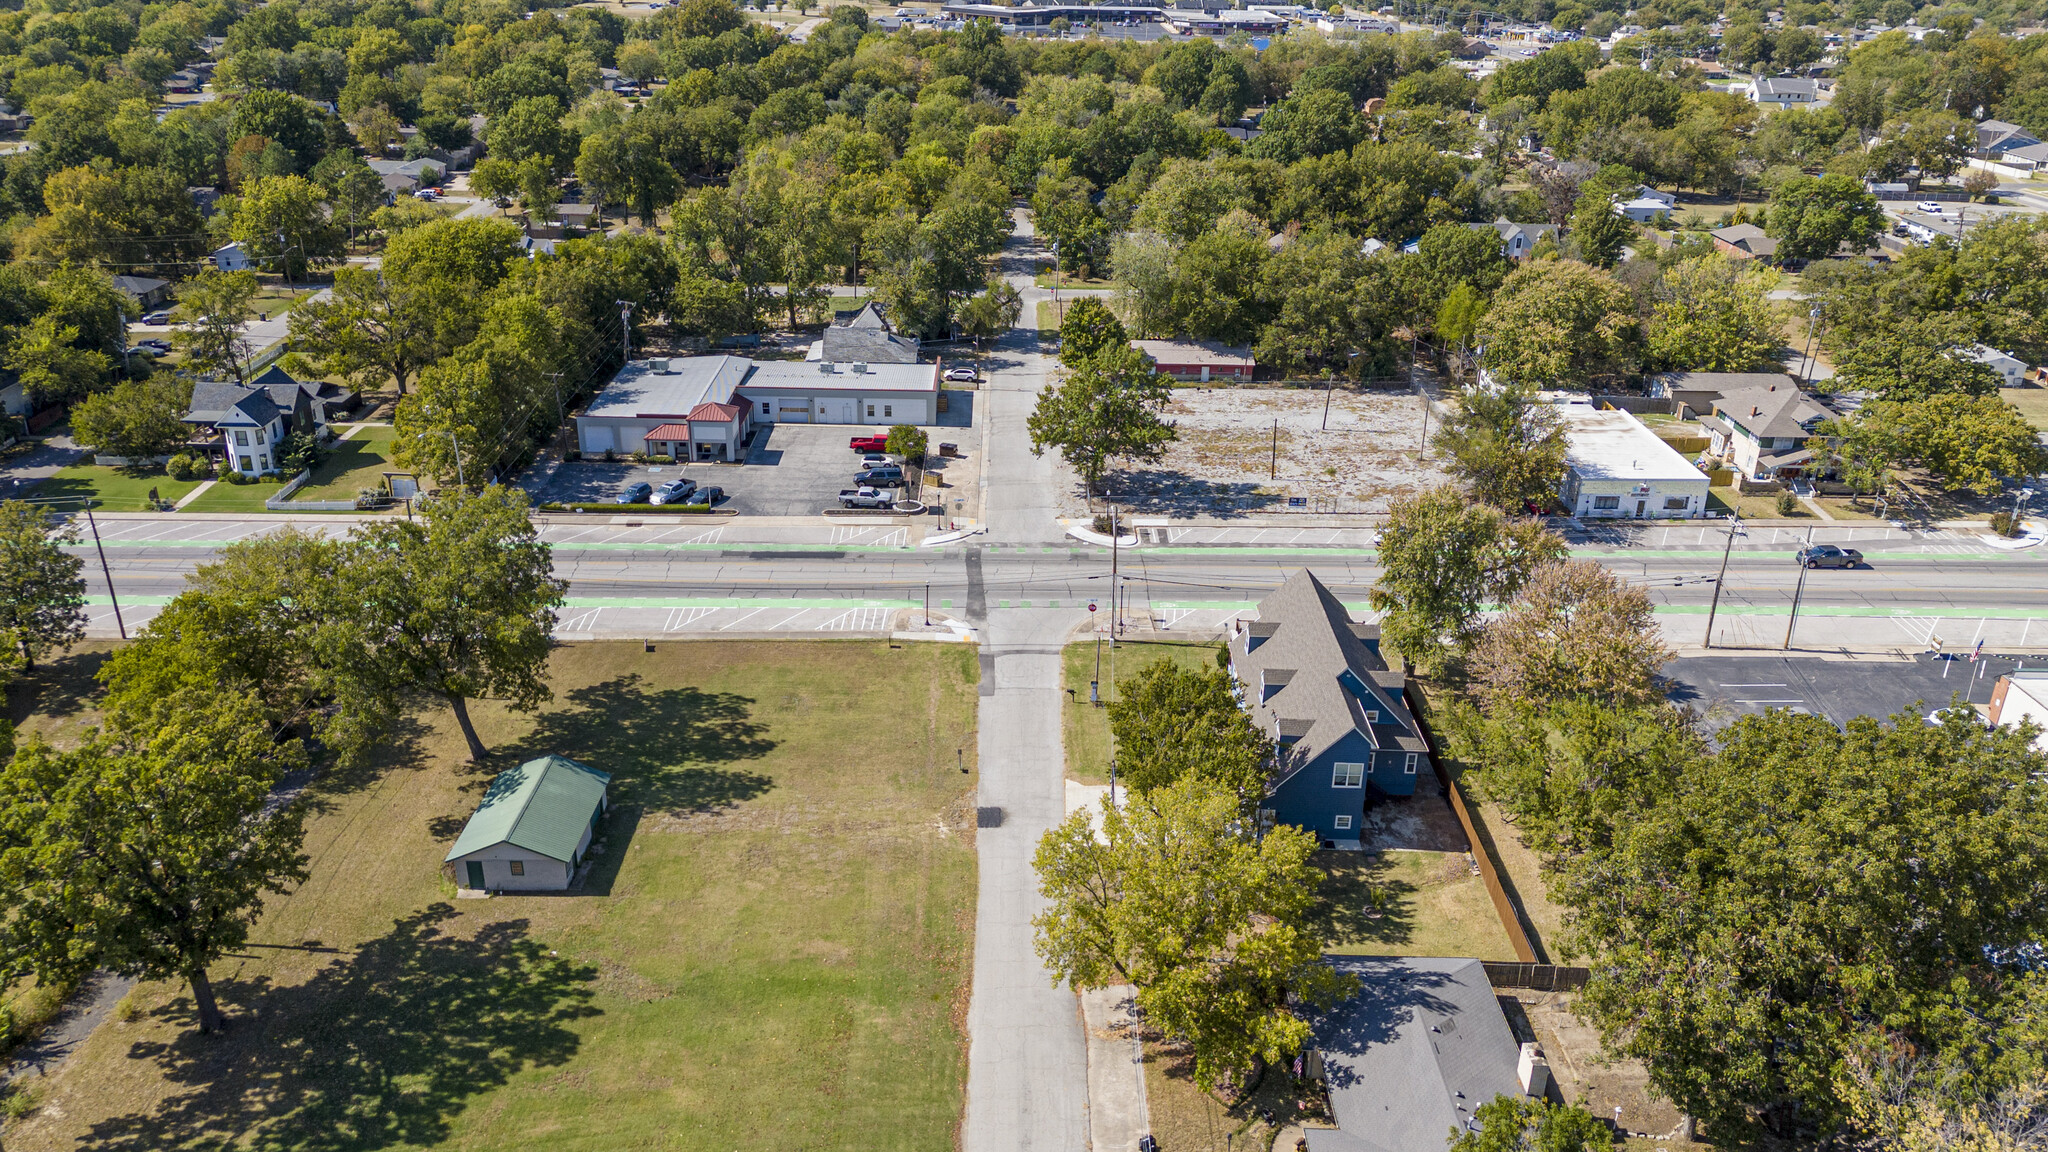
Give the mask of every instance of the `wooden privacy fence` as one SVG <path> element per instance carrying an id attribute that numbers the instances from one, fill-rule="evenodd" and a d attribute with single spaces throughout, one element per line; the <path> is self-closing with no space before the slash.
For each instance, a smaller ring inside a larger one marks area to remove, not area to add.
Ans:
<path id="1" fill-rule="evenodd" d="M 1482 880 L 1519 961 L 1534 965 L 1539 959 L 1519 912 L 1506 890 L 1488 842 L 1481 838 L 1459 788 L 1450 771 L 1425 717 L 1419 685 L 1411 678 L 1406 681 L 1406 695 L 1433 769 L 1468 840 L 1472 857 L 1478 866 Z"/>
<path id="2" fill-rule="evenodd" d="M 1493 987 L 1512 988 L 1525 988 L 1543 991 L 1564 991 L 1582 988 L 1588 981 L 1591 970 L 1581 967 L 1572 967 L 1535 963 L 1512 963 L 1496 961 L 1481 961 L 1489 982 Z"/>

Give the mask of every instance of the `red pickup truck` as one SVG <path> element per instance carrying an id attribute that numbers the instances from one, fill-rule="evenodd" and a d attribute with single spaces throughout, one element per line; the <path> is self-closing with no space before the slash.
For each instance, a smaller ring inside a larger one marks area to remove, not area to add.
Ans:
<path id="1" fill-rule="evenodd" d="M 887 435 L 852 437 L 848 446 L 855 452 L 882 452 L 887 449 Z"/>

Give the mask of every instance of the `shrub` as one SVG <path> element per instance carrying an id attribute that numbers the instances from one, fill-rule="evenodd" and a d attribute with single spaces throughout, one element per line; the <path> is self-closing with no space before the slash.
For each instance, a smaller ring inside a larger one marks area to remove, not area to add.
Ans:
<path id="1" fill-rule="evenodd" d="M 166 471 L 174 480 L 185 481 L 195 479 L 199 473 L 199 465 L 189 453 L 179 453 L 171 457 L 166 464 Z"/>
<path id="2" fill-rule="evenodd" d="M 253 482 L 248 476 L 238 471 L 231 469 L 227 471 L 225 478 L 227 482 L 233 485 L 246 485 Z"/>
<path id="3" fill-rule="evenodd" d="M 1995 534 L 2002 537 L 2011 537 L 2019 535 L 2020 522 L 2010 511 L 2001 511 L 1993 514 L 1990 519 L 1990 527 Z"/>
<path id="4" fill-rule="evenodd" d="M 1106 514 L 1098 514 L 1092 518 L 1091 529 L 1098 533 L 1106 535 L 1111 533 L 1113 525 L 1111 517 Z"/>
<path id="5" fill-rule="evenodd" d="M 1781 517 L 1790 517 L 1798 507 L 1797 497 L 1788 489 L 1779 491 L 1775 499 L 1775 507 L 1777 514 Z"/>

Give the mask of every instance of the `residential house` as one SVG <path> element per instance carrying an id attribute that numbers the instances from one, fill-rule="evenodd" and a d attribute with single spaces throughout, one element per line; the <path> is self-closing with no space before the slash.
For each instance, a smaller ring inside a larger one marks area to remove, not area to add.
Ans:
<path id="1" fill-rule="evenodd" d="M 202 216 L 209 218 L 215 214 L 217 202 L 220 194 L 217 188 L 209 186 L 188 186 L 186 192 Z"/>
<path id="2" fill-rule="evenodd" d="M 111 278 L 114 287 L 142 310 L 147 311 L 155 309 L 169 302 L 171 298 L 171 283 L 165 280 L 131 275 L 116 275 Z"/>
<path id="3" fill-rule="evenodd" d="M 1181 381 L 1208 382 L 1212 381 L 1249 382 L 1255 373 L 1255 361 L 1250 347 L 1228 345 L 1217 341 L 1133 340 L 1130 345 L 1151 358 L 1160 372 Z"/>
<path id="4" fill-rule="evenodd" d="M 598 206 L 590 203 L 563 203 L 555 206 L 554 213 L 556 219 L 563 228 L 586 229 L 590 226 L 598 211 Z"/>
<path id="5" fill-rule="evenodd" d="M 1560 486 L 1560 498 L 1569 515 L 1580 518 L 1672 519 L 1701 517 L 1707 510 L 1709 478 L 1627 412 L 1576 403 L 1557 406 L 1567 438 L 1566 472 Z"/>
<path id="6" fill-rule="evenodd" d="M 2016 170 L 2016 174 L 2024 177 L 2048 170 L 2048 143 L 2038 143 L 2011 149 L 2000 154 L 1995 162 L 1997 166 Z"/>
<path id="7" fill-rule="evenodd" d="M 182 420 L 198 429 L 194 444 L 222 453 L 229 467 L 250 477 L 282 469 L 277 446 L 292 431 L 306 432 L 324 441 L 331 435 L 330 421 L 341 412 L 353 408 L 359 401 L 353 392 L 328 382 L 299 382 L 275 365 L 245 386 L 231 381 L 200 381 L 194 385 L 191 402 Z"/>
<path id="8" fill-rule="evenodd" d="M 2034 738 L 2034 748 L 2048 753 L 2048 670 L 2016 668 L 2013 672 L 2000 678 L 1995 685 L 1988 708 L 1988 721 L 1994 725 L 2017 725 L 2029 721 L 2044 730 Z"/>
<path id="9" fill-rule="evenodd" d="M 224 272 L 247 270 L 255 267 L 255 262 L 240 241 L 235 241 L 216 249 L 210 254 L 210 260 L 217 269 Z"/>
<path id="10" fill-rule="evenodd" d="M 1731 391 L 1713 402 L 1711 415 L 1700 418 L 1710 437 L 1714 454 L 1730 460 L 1742 477 L 1762 481 L 1786 479 L 1802 474 L 1813 465 L 1813 453 L 1806 447 L 1821 423 L 1840 415 L 1818 398 L 1795 387 L 1774 386 Z"/>
<path id="11" fill-rule="evenodd" d="M 1717 249 L 1738 260 L 1755 258 L 1769 261 L 1775 259 L 1778 242 L 1757 226 L 1744 223 L 1713 230 L 1710 234 Z"/>
<path id="12" fill-rule="evenodd" d="M 1672 401 L 1672 415 L 1689 418 L 1712 413 L 1712 402 L 1730 393 L 1752 389 L 1794 388 L 1792 376 L 1779 373 L 1668 372 L 1651 376 L 1647 382 L 1648 396 Z"/>
<path id="13" fill-rule="evenodd" d="M 167 92 L 177 94 L 188 94 L 200 92 L 204 85 L 206 79 L 196 71 L 188 68 L 173 73 L 164 80 L 164 87 Z"/>
<path id="14" fill-rule="evenodd" d="M 1615 203 L 1614 211 L 1635 223 L 1642 224 L 1653 224 L 1661 217 L 1667 217 L 1673 208 L 1671 202 L 1657 197 L 1638 196 L 1632 199 Z"/>
<path id="15" fill-rule="evenodd" d="M 1491 223 L 1467 223 L 1466 227 L 1475 230 L 1492 229 L 1501 236 L 1503 254 L 1511 259 L 1522 259 L 1531 255 L 1538 242 L 1546 237 L 1555 236 L 1556 227 L 1546 222 L 1522 223 L 1511 222 L 1504 216 Z"/>
<path id="16" fill-rule="evenodd" d="M 1420 773 L 1431 771 L 1427 750 L 1406 703 L 1401 673 L 1389 670 L 1380 653 L 1378 625 L 1353 623 L 1343 604 L 1309 570 L 1298 570 L 1258 605 L 1256 619 L 1238 624 L 1229 640 L 1230 672 L 1255 725 L 1276 742 L 1278 761 L 1265 805 L 1276 822 L 1294 824 L 1337 846 L 1355 848 L 1369 795 L 1409 796 L 1415 793 Z"/>
<path id="17" fill-rule="evenodd" d="M 367 166 L 381 177 L 394 175 L 408 178 L 411 182 L 407 192 L 422 186 L 439 184 L 445 171 L 445 164 L 429 158 L 417 158 L 409 160 L 396 160 L 373 158 L 366 161 Z"/>
<path id="18" fill-rule="evenodd" d="M 444 860 L 444 872 L 459 888 L 471 891 L 559 891 L 569 888 L 581 863 L 587 858 L 597 824 L 607 809 L 609 774 L 554 753 L 529 761 L 496 776 Z"/>
<path id="19" fill-rule="evenodd" d="M 1759 78 L 1750 85 L 1748 95 L 1753 102 L 1773 105 L 1779 108 L 1811 106 L 1816 102 L 1818 90 L 1814 79 L 1802 77 L 1781 76 Z"/>
<path id="20" fill-rule="evenodd" d="M 2044 142 L 2017 124 L 1994 119 L 1979 122 L 1976 126 L 1976 136 L 1972 154 L 1975 158 L 1990 161 L 2000 160 L 2005 154 L 2016 149 L 2039 145 Z"/>
<path id="21" fill-rule="evenodd" d="M 1977 344 L 1959 353 L 1965 358 L 1990 367 L 2001 376 L 2002 387 L 2018 387 L 2024 382 L 2027 370 L 2026 363 L 2010 354 L 1982 344 Z"/>
<path id="22" fill-rule="evenodd" d="M 806 360 L 814 362 L 885 364 L 916 364 L 919 356 L 920 340 L 895 333 L 879 305 L 871 301 L 835 320 L 810 347 Z"/>
<path id="23" fill-rule="evenodd" d="M 1308 1127 L 1302 1132 L 1310 1152 L 1443 1152 L 1450 1133 L 1477 1131 L 1476 1110 L 1501 1095 L 1544 1097 L 1550 1083 L 1549 1067 L 1535 1044 L 1518 1043 L 1480 960 L 1467 958 L 1333 957 L 1326 962 L 1358 978 L 1359 993 L 1315 1020 L 1313 1048 L 1306 1062 L 1311 1077 L 1325 1080 L 1334 1128 Z"/>

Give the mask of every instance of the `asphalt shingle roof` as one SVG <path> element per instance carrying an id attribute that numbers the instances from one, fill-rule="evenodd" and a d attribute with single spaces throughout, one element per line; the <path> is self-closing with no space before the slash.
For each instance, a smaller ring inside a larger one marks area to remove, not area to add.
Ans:
<path id="1" fill-rule="evenodd" d="M 603 802 L 610 775 L 557 754 L 551 754 L 502 772 L 495 779 L 445 860 L 451 861 L 500 843 L 508 843 L 566 863 L 571 860 L 587 827 Z"/>

